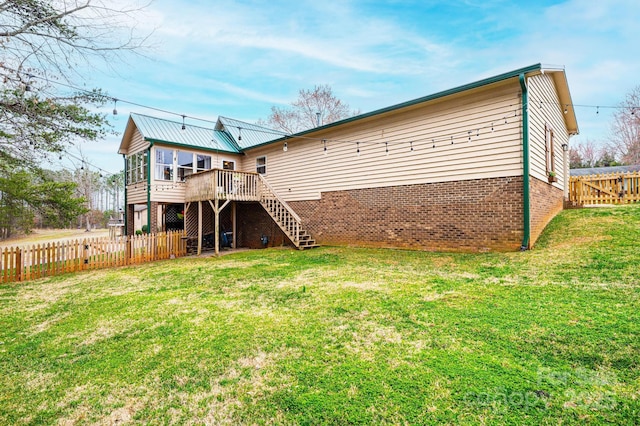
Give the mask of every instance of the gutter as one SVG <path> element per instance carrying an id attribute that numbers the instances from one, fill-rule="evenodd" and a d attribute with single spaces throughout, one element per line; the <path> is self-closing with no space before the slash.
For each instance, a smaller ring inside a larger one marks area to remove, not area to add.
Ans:
<path id="1" fill-rule="evenodd" d="M 154 142 L 150 141 L 150 145 L 147 149 L 147 223 L 148 233 L 151 233 L 151 148 L 153 147 L 153 143 Z"/>
<path id="2" fill-rule="evenodd" d="M 528 114 L 528 92 L 524 73 L 519 73 L 519 80 L 522 90 L 522 104 L 523 150 L 523 216 L 524 234 L 520 250 L 525 251 L 529 249 L 531 228 L 530 219 L 530 175 L 529 152 L 529 137 Z"/>
<path id="3" fill-rule="evenodd" d="M 122 155 L 124 162 L 124 213 L 123 211 L 124 219 L 124 236 L 128 235 L 128 218 L 127 189 L 127 180 L 128 170 L 127 159 L 124 153 Z"/>

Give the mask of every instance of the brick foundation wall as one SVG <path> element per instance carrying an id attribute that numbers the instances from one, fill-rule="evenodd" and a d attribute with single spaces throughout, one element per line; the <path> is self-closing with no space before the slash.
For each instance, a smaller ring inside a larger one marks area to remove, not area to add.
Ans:
<path id="1" fill-rule="evenodd" d="M 134 218 L 135 212 L 135 205 L 131 204 L 130 204 L 126 206 L 126 235 L 134 235 L 135 233 L 134 227 L 135 223 L 135 216 Z"/>
<path id="2" fill-rule="evenodd" d="M 148 228 L 150 233 L 155 233 L 159 231 L 160 231 L 159 226 L 161 227 L 161 222 L 158 221 L 158 209 L 159 203 L 157 202 L 151 202 L 151 208 L 150 212 L 151 214 L 149 228 Z"/>
<path id="3" fill-rule="evenodd" d="M 530 181 L 530 194 L 531 216 L 531 239 L 530 246 L 533 246 L 545 227 L 551 220 L 556 215 L 563 209 L 564 197 L 563 191 L 544 181 L 531 176 Z"/>
<path id="4" fill-rule="evenodd" d="M 450 251 L 504 251 L 519 250 L 523 235 L 523 177 L 506 177 L 502 178 L 483 179 L 330 192 L 323 193 L 321 200 L 293 201 L 288 203 L 302 219 L 303 225 L 320 244 L 392 247 Z"/>
<path id="5" fill-rule="evenodd" d="M 259 203 L 253 202 L 237 202 L 236 216 L 237 240 L 238 247 L 257 248 L 262 248 L 264 247 L 261 241 L 261 236 L 264 235 L 268 237 L 268 243 L 266 247 L 272 247 L 286 245 L 293 245 L 283 232 Z"/>

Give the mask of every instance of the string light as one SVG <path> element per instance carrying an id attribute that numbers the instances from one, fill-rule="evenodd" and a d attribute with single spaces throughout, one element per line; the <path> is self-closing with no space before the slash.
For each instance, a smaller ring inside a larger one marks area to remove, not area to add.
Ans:
<path id="1" fill-rule="evenodd" d="M 182 129 L 186 128 L 185 120 L 188 115 L 173 112 L 116 98 L 111 98 L 114 102 L 114 110 L 116 110 L 117 100 L 125 103 L 170 114 L 182 116 L 183 120 Z M 596 108 L 596 114 L 599 114 L 599 109 L 601 105 L 597 105 L 559 104 L 564 106 L 564 113 L 567 114 L 569 105 L 573 107 L 579 106 Z M 270 133 L 281 136 L 287 137 L 288 135 L 281 132 L 265 129 L 255 129 L 255 131 L 263 133 Z M 94 93 L 84 89 L 78 88 L 58 82 L 51 82 L 64 86 L 88 93 Z M 189 117 L 195 120 L 212 123 L 216 123 L 219 121 L 214 121 L 193 117 Z M 326 156 L 327 150 L 326 143 L 328 139 L 323 139 L 323 150 Z M 602 106 L 604 108 L 609 108 L 624 109 L 624 107 L 618 106 Z M 317 138 L 301 136 L 296 136 L 296 138 L 303 139 L 313 139 L 317 140 Z M 331 141 L 346 143 L 353 143 L 353 141 L 343 140 L 332 140 Z M 237 127 L 239 131 L 238 140 L 242 140 L 241 127 Z M 495 122 L 491 122 L 491 131 L 495 132 Z M 630 107 L 632 116 L 635 112 L 638 107 Z M 410 152 L 414 151 L 413 141 L 410 141 Z M 451 144 L 454 144 L 454 135 L 450 135 Z M 357 154 L 360 155 L 359 142 L 357 142 Z M 543 100 L 538 100 L 540 109 L 542 108 Z M 504 124 L 508 124 L 508 118 L 504 115 Z M 388 142 L 385 142 L 385 152 L 388 152 Z M 518 116 L 517 108 L 514 112 L 514 117 Z M 557 102 L 546 102 L 546 103 L 559 105 Z M 479 136 L 479 128 L 475 132 Z M 470 140 L 470 133 L 467 139 Z M 434 138 L 432 142 L 436 140 Z"/>
<path id="2" fill-rule="evenodd" d="M 432 148 L 436 148 L 435 139 L 432 139 Z"/>
<path id="3" fill-rule="evenodd" d="M 323 151 L 324 155 L 327 155 L 328 151 L 327 153 L 326 139 L 324 139 L 322 140 L 323 144 Z"/>
<path id="4" fill-rule="evenodd" d="M 193 116 L 189 116 L 171 111 L 122 99 L 113 98 L 107 95 L 102 95 L 103 97 L 108 98 L 131 105 L 168 114 L 184 117 L 183 119 L 187 117 L 193 120 L 217 124 L 217 121 L 200 118 Z M 631 114 L 635 116 L 635 110 L 640 109 L 640 105 L 628 107 L 617 105 L 619 106 L 588 105 L 580 104 L 561 104 L 565 106 L 564 111 L 568 113 L 568 106 L 577 107 L 594 108 L 599 109 L 600 107 L 604 108 L 619 109 L 631 109 Z M 88 90 L 58 81 L 52 81 L 48 80 L 44 77 L 28 75 L 29 79 L 35 78 L 43 80 L 47 82 L 72 89 L 76 91 L 96 95 L 93 91 Z M 285 132 L 280 132 L 273 130 L 264 129 L 259 131 L 265 133 L 270 133 L 277 135 L 285 136 Z M 539 100 L 540 106 L 541 108 L 543 103 L 554 104 L 558 105 L 558 103 Z M 505 124 L 507 124 L 506 117 L 505 118 Z M 30 81 L 26 83 L 29 85 Z"/>
<path id="5" fill-rule="evenodd" d="M 385 150 L 386 156 L 389 156 L 388 142 L 385 141 Z"/>
<path id="6" fill-rule="evenodd" d="M 360 155 L 360 147 L 359 149 L 360 142 L 356 142 L 357 146 L 357 149 L 356 153 L 359 158 Z"/>
<path id="7" fill-rule="evenodd" d="M 286 152 L 288 151 L 288 145 L 286 141 L 285 140 L 283 147 L 283 151 Z"/>
<path id="8" fill-rule="evenodd" d="M 118 113 L 117 108 L 117 103 L 118 99 L 114 98 L 113 97 L 114 105 L 113 114 L 115 117 Z"/>

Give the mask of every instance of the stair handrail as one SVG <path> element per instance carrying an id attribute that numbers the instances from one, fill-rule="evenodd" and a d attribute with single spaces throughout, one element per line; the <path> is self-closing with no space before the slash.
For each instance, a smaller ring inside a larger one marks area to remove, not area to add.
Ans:
<path id="1" fill-rule="evenodd" d="M 277 199 L 285 208 L 290 215 L 301 225 L 301 219 L 289 205 L 284 201 L 267 181 L 262 174 L 258 174 L 260 180 L 265 186 Z M 260 198 L 262 198 L 262 193 L 260 193 Z"/>

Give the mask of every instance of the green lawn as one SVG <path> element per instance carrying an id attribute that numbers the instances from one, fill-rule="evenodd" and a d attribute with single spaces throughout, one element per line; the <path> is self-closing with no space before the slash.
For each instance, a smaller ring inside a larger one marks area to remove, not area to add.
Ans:
<path id="1" fill-rule="evenodd" d="M 636 424 L 640 416 L 640 212 L 639 206 L 565 211 L 552 222 L 534 250 L 525 253 L 487 254 L 459 254 L 327 247 L 304 252 L 281 249 L 244 252 L 217 258 L 185 258 L 146 265 L 71 275 L 0 287 L 0 424 L 150 423 L 155 424 L 347 424 L 351 423 L 424 424 L 545 424 L 600 423 Z"/>

